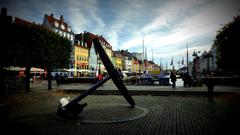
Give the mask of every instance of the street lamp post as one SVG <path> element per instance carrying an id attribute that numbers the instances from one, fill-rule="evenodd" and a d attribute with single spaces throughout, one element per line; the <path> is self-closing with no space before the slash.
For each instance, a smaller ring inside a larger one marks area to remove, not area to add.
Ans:
<path id="1" fill-rule="evenodd" d="M 194 51 L 192 56 L 196 57 L 193 59 L 193 76 L 196 77 L 197 76 L 199 71 L 198 72 L 199 64 L 199 58 L 198 53 L 200 53 L 200 51 L 196 52 Z"/>

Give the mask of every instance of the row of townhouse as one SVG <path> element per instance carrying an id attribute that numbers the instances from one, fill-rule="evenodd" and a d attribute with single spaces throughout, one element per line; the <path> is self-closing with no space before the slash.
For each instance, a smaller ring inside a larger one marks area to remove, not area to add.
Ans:
<path id="1" fill-rule="evenodd" d="M 208 51 L 204 51 L 200 57 L 199 60 L 200 60 L 200 64 L 199 69 L 201 74 L 209 73 L 212 72 L 216 72 L 216 70 L 218 70 L 217 62 L 216 53 L 216 47 L 214 44 L 211 49 Z"/>
<path id="2" fill-rule="evenodd" d="M 212 72 L 214 73 L 215 71 L 215 74 L 218 70 L 217 62 L 216 51 L 216 46 L 213 45 L 209 51 L 205 51 L 199 56 L 198 57 L 197 53 L 193 53 L 196 54 L 193 56 L 195 56 L 192 62 L 189 62 L 189 73 L 194 76 L 204 75 Z"/>
<path id="3" fill-rule="evenodd" d="M 131 53 L 126 50 L 117 51 L 113 51 L 112 47 L 102 35 L 96 35 L 92 33 L 84 31 L 84 33 L 76 34 L 73 33 L 70 27 L 64 20 L 63 16 L 61 15 L 60 19 L 55 18 L 53 14 L 45 15 L 44 18 L 43 25 L 52 30 L 58 33 L 62 36 L 67 38 L 71 41 L 72 45 L 72 52 L 70 62 L 70 69 L 67 70 L 75 77 L 88 76 L 95 76 L 99 71 L 105 73 L 107 72 L 99 57 L 97 54 L 93 41 L 96 38 L 100 39 L 100 42 L 115 67 L 125 71 L 138 73 L 142 73 L 145 71 L 157 71 L 161 69 L 157 64 L 153 63 L 155 62 L 144 60 L 144 62 L 134 54 L 138 53 Z M 142 55 L 139 52 L 138 55 Z"/>
<path id="4" fill-rule="evenodd" d="M 118 51 L 113 51 L 112 47 L 108 41 L 101 35 L 97 35 L 89 32 L 84 31 L 83 33 L 77 34 L 74 33 L 69 25 L 64 20 L 62 14 L 59 19 L 52 14 L 49 15 L 45 14 L 42 25 L 51 30 L 57 33 L 61 36 L 67 38 L 71 42 L 72 48 L 70 60 L 70 69 L 65 69 L 69 76 L 77 77 L 86 76 L 95 76 L 99 71 L 105 73 L 107 72 L 99 57 L 95 49 L 95 46 L 92 39 L 98 38 L 105 51 L 111 60 L 114 66 L 121 69 L 129 72 L 142 73 L 146 71 L 160 70 L 160 67 L 153 62 L 146 61 L 142 62 L 142 57 L 140 58 L 135 54 L 142 55 L 142 53 L 131 53 L 126 50 Z M 32 22 L 16 17 L 15 16 L 14 23 L 25 25 L 30 25 Z M 4 13 L 7 12 L 4 7 Z"/>

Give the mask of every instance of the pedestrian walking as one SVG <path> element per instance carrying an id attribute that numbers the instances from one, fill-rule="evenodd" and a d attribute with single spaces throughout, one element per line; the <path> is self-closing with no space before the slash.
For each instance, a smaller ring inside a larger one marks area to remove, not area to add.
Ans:
<path id="1" fill-rule="evenodd" d="M 184 73 L 183 76 L 182 81 L 183 79 L 183 86 L 186 88 L 191 86 L 190 82 L 191 80 L 190 75 L 188 73 Z"/>
<path id="2" fill-rule="evenodd" d="M 103 76 L 100 72 L 97 77 L 98 81 L 101 81 L 103 78 Z"/>
<path id="3" fill-rule="evenodd" d="M 103 80 L 103 74 L 99 73 L 97 77 L 97 81 L 99 82 L 99 81 Z M 103 85 L 102 86 L 103 88 Z"/>
<path id="4" fill-rule="evenodd" d="M 170 75 L 170 77 L 172 84 L 172 88 L 175 88 L 176 86 L 176 74 L 172 71 Z"/>
<path id="5" fill-rule="evenodd" d="M 207 87 L 208 91 L 208 97 L 210 102 L 214 101 L 213 100 L 214 92 L 215 81 L 214 83 L 213 75 L 211 74 L 207 74 L 205 79 L 205 83 Z"/>
<path id="6" fill-rule="evenodd" d="M 117 68 L 117 70 L 119 73 L 120 78 L 123 79 L 123 74 L 120 68 Z"/>

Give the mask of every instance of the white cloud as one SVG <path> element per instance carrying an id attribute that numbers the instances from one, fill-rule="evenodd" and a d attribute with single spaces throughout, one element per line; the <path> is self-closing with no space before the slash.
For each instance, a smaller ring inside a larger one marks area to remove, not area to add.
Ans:
<path id="1" fill-rule="evenodd" d="M 148 42 L 151 47 L 156 47 L 169 45 L 181 42 L 196 35 L 197 34 L 189 34 L 188 36 L 188 32 L 187 29 L 179 28 L 171 26 L 169 26 L 169 21 L 171 21 L 181 13 L 183 13 L 188 12 L 186 11 L 193 7 L 192 6 L 200 3 L 204 1 L 198 2 L 200 1 L 192 1 L 190 2 L 186 0 L 184 1 L 180 1 L 176 0 L 168 3 L 152 11 L 155 15 L 155 18 L 152 18 L 152 21 L 147 24 L 135 34 L 135 38 L 134 38 L 130 40 L 125 43 L 123 43 L 122 48 L 126 48 L 139 46 L 139 44 L 143 38 L 147 42 Z M 173 32 L 164 34 L 163 33 L 162 31 L 155 31 L 157 30 L 164 26 L 170 27 L 170 29 Z M 179 20 L 177 23 L 182 21 Z"/>
<path id="2" fill-rule="evenodd" d="M 85 0 L 84 1 L 70 0 L 66 2 L 68 4 L 70 8 L 66 9 L 68 10 L 71 22 L 73 22 L 73 28 L 75 33 L 80 33 L 84 31 L 85 30 L 92 32 L 97 32 L 103 30 L 103 29 L 105 26 L 104 22 L 103 21 L 100 16 L 97 15 L 98 10 L 100 10 L 97 5 L 98 5 L 97 0 Z M 91 29 L 88 29 L 90 25 Z"/>
<path id="3" fill-rule="evenodd" d="M 41 4 L 33 0 L 23 0 L 19 2 L 9 0 L 5 2 L 8 7 L 9 14 L 23 18 L 27 20 L 42 23 L 43 15 L 53 13 L 57 16 L 64 15 L 65 20 L 71 24 L 72 28 L 75 33 L 80 33 L 85 30 L 97 34 L 103 35 L 106 39 L 113 47 L 114 50 L 119 49 L 128 49 L 136 52 L 137 51 L 142 50 L 143 39 L 149 51 L 153 48 L 154 53 L 157 58 L 161 57 L 169 60 L 172 57 L 178 57 L 184 55 L 184 48 L 181 48 L 184 44 L 191 43 L 190 49 L 202 50 L 209 49 L 215 37 L 217 30 L 222 26 L 219 24 L 225 24 L 232 20 L 232 16 L 239 14 L 238 8 L 239 10 L 240 1 L 236 0 L 170 0 L 151 0 L 147 1 L 143 0 L 130 0 L 114 1 L 84 0 L 70 0 L 66 1 L 60 0 L 56 2 L 49 2 L 46 0 L 41 1 Z"/>
<path id="4" fill-rule="evenodd" d="M 203 42 L 200 40 L 204 40 L 208 39 L 210 41 L 205 41 L 206 44 L 200 44 L 196 47 L 194 49 L 202 51 L 207 50 L 211 47 L 212 41 L 215 37 L 215 33 L 220 27 L 220 23 L 226 23 L 231 20 L 232 20 L 232 16 L 237 14 L 238 10 L 236 5 L 229 3 L 225 1 L 215 1 L 211 2 L 207 1 L 196 1 L 198 0 L 188 3 L 179 3 L 179 1 L 175 1 L 163 7 L 158 9 L 159 15 L 149 23 L 145 25 L 145 27 L 139 30 L 133 37 L 133 38 L 122 44 L 122 48 L 125 49 L 131 48 L 142 47 L 142 40 L 144 37 L 145 46 L 149 48 L 153 48 L 156 50 L 167 49 L 161 54 L 157 53 L 156 57 L 159 56 L 167 58 L 168 57 L 173 56 L 177 57 L 182 54 L 181 50 L 177 49 L 179 45 L 189 42 L 196 41 L 194 42 Z M 177 24 L 174 26 L 168 26 L 170 25 L 168 21 L 175 17 L 181 16 L 181 13 L 184 19 L 174 22 Z M 161 31 L 155 31 L 164 26 L 170 27 L 171 32 L 169 31 L 165 34 Z M 187 16 L 186 12 L 191 12 L 197 5 L 201 5 L 202 7 L 195 11 L 194 14 Z M 201 38 L 207 36 L 210 38 Z M 167 12 L 162 13 L 166 10 Z M 198 44 L 194 43 L 192 44 Z"/>

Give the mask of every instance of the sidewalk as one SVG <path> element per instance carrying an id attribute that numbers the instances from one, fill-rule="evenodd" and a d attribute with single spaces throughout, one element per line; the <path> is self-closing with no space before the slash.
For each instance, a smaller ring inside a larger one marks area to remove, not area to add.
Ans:
<path id="1" fill-rule="evenodd" d="M 171 86 L 161 86 L 153 85 L 155 86 L 137 85 L 126 85 L 126 86 L 128 89 L 130 94 L 135 95 L 161 95 L 180 94 L 184 94 L 203 95 L 207 94 L 207 88 L 204 84 L 202 87 L 195 87 L 185 88 L 182 86 L 178 86 L 177 84 L 176 88 L 172 88 Z M 74 83 L 76 84 L 62 84 L 56 88 L 59 91 L 73 93 L 81 93 L 89 89 L 93 84 L 80 84 Z M 95 91 L 91 94 L 100 94 L 104 95 L 113 94 L 120 94 L 117 88 L 112 82 L 109 82 L 105 84 L 104 83 L 103 87 L 100 87 Z M 240 87 L 232 86 L 215 86 L 214 90 L 215 94 L 235 93 L 240 93 Z"/>
<path id="2" fill-rule="evenodd" d="M 91 85 L 87 84 L 66 84 L 58 86 L 53 82 L 53 90 L 47 90 L 47 83 L 43 81 L 31 85 L 31 93 L 19 93 L 1 96 L 0 105 L 0 118 L 2 121 L 1 129 L 3 133 L 11 134 L 38 135 L 66 135 L 84 134 L 91 135 L 149 135 L 210 135 L 233 134 L 239 134 L 240 108 L 240 94 L 238 93 L 239 89 L 234 87 L 220 86 L 216 86 L 216 91 L 224 91 L 227 93 L 214 96 L 213 102 L 209 102 L 207 96 L 189 95 L 191 94 L 185 96 L 174 94 L 170 96 L 152 96 L 148 94 L 137 94 L 133 98 L 137 106 L 146 110 L 148 114 L 137 118 L 133 115 L 138 112 L 135 112 L 130 109 L 126 110 L 122 110 L 122 106 L 129 106 L 125 99 L 120 95 L 97 95 L 93 94 L 88 96 L 81 101 L 81 103 L 87 103 L 88 105 L 80 115 L 79 120 L 59 120 L 54 117 L 56 113 L 58 105 L 58 100 L 62 97 L 70 96 L 72 100 L 80 93 L 72 93 L 64 92 L 59 88 L 75 88 L 76 91 L 80 89 L 84 91 Z M 206 91 L 205 87 L 195 88 L 186 88 L 178 87 L 174 89 L 164 86 L 127 86 L 130 93 L 135 90 L 142 93 L 146 91 L 157 92 L 168 91 L 166 92 L 179 91 Z M 114 88 L 111 84 L 107 84 L 103 87 L 100 87 L 98 91 L 119 91 L 117 90 L 110 90 Z M 107 117 L 108 119 L 119 120 L 119 122 L 109 122 L 105 124 L 103 117 Z M 89 118 L 94 118 L 95 123 L 88 123 Z M 229 91 L 236 91 L 233 93 L 227 92 Z M 69 89 L 65 89 L 67 92 Z"/>
<path id="3" fill-rule="evenodd" d="M 146 85 L 126 85 L 126 86 L 128 90 L 131 95 L 156 95 L 154 96 L 163 95 L 206 95 L 207 93 L 207 88 L 204 84 L 202 87 L 195 87 L 185 88 L 181 85 L 177 84 L 176 88 L 171 88 L 171 86 L 164 86 L 152 85 L 154 86 Z M 91 87 L 95 84 L 87 83 L 78 83 L 64 84 L 60 84 L 58 87 L 55 81 L 52 81 L 52 89 L 54 90 L 47 90 L 47 88 L 48 84 L 46 80 L 41 81 L 42 80 L 36 81 L 30 85 L 30 94 L 48 91 L 53 91 L 55 90 L 59 92 L 68 93 L 82 93 L 86 91 Z M 100 86 L 99 88 L 91 93 L 93 95 L 118 95 L 120 94 L 116 86 L 110 81 L 109 81 L 103 85 L 103 87 Z M 234 86 L 222 86 L 218 85 L 214 87 L 214 91 L 215 95 L 228 94 L 232 93 L 232 94 L 236 93 L 240 94 L 240 87 Z M 15 91 L 12 93 L 19 94 L 25 94 L 24 90 L 17 90 L 19 91 Z"/>
<path id="4" fill-rule="evenodd" d="M 81 103 L 86 102 L 88 105 L 80 115 L 79 121 L 71 120 L 59 120 L 54 117 L 58 106 L 58 99 L 64 96 L 70 96 L 72 100 L 78 94 L 69 94 L 56 92 L 47 94 L 43 96 L 25 96 L 18 100 L 18 102 L 0 105 L 1 112 L 0 113 L 0 118 L 2 122 L 1 130 L 3 133 L 10 134 L 39 135 L 89 135 L 170 135 L 211 135 L 234 134 L 240 134 L 239 128 L 240 112 L 239 108 L 240 102 L 240 97 L 235 95 L 214 96 L 214 102 L 209 103 L 207 97 L 189 96 L 133 96 L 137 106 L 147 109 L 149 111 L 148 115 L 138 119 L 132 120 L 126 120 L 124 115 L 120 112 L 119 116 L 126 121 L 118 123 L 109 123 L 105 124 L 101 123 L 84 123 L 80 121 L 89 116 L 101 119 L 102 111 L 100 110 L 106 110 L 108 104 L 112 105 L 105 114 L 112 119 L 116 119 L 120 117 L 114 117 L 111 111 L 117 112 L 121 104 L 128 105 L 126 101 L 122 96 L 106 95 L 91 95 L 86 97 Z M 103 105 L 100 107 L 94 107 L 99 104 Z M 131 110 L 127 110 L 130 111 L 125 113 L 131 113 Z"/>

